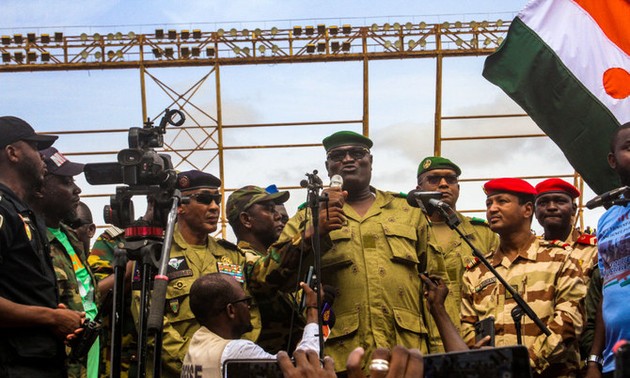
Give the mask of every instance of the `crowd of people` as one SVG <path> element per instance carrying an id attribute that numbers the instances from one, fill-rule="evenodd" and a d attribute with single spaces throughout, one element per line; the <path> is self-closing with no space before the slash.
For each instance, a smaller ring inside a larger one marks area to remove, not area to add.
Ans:
<path id="1" fill-rule="evenodd" d="M 215 238 L 221 211 L 221 181 L 210 173 L 193 170 L 178 173 L 175 186 L 184 199 L 178 207 L 166 272 L 168 279 L 158 357 L 162 377 L 221 377 L 225 361 L 251 359 L 277 360 L 284 377 L 417 377 L 423 374 L 423 355 L 523 344 L 527 349 L 533 377 L 611 377 L 615 369 L 614 348 L 619 341 L 630 338 L 630 307 L 624 302 L 630 270 L 628 205 L 614 205 L 602 216 L 595 236 L 575 228 L 579 189 L 565 181 L 554 177 L 533 185 L 519 178 L 498 178 L 484 183 L 486 219 L 470 218 L 457 211 L 461 167 L 445 157 L 429 156 L 420 161 L 416 174 L 418 192 L 440 192 L 440 202 L 415 203 L 403 194 L 378 190 L 371 185 L 373 141 L 352 131 L 339 131 L 324 139 L 326 174 L 342 176 L 343 184 L 323 189 L 319 213 L 313 214 L 315 207 L 302 205 L 291 218 L 284 207 L 290 192 L 249 184 L 229 194 L 224 211 L 236 238 L 234 242 Z M 125 247 L 127 230 L 110 226 L 90 245 L 96 230 L 89 207 L 80 201 L 81 190 L 73 179 L 85 169 L 51 146 L 58 137 L 39 134 L 24 120 L 4 115 L 0 123 L 0 377 L 101 377 L 120 370 L 122 376 L 136 377 L 139 359 L 151 349 L 138 347 L 145 271 L 132 259 L 123 267 L 126 297 L 119 315 L 124 319 L 120 345 L 112 345 L 111 292 L 115 285 L 116 252 Z M 624 185 L 630 185 L 630 123 L 615 132 L 608 158 Z M 102 331 L 85 353 L 77 355 L 75 347 L 92 321 L 102 322 Z M 518 294 L 543 323 L 544 332 L 530 316 L 514 317 Z M 326 307 L 325 359 L 319 360 L 321 307 Z M 304 276 L 319 257 L 319 285 L 310 286 Z M 147 212 L 138 222 L 153 225 L 155 199 L 148 197 Z M 493 337 L 480 334 L 479 324 L 492 319 Z M 120 349 L 120 366 L 109 364 L 114 346 Z M 545 231 L 538 237 L 530 230 L 535 217 Z M 492 271 L 498 272 L 512 289 L 502 285 Z"/>

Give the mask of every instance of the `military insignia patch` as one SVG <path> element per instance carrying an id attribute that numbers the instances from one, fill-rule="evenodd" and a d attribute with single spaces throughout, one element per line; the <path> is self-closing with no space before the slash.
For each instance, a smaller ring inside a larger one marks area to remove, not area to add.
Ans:
<path id="1" fill-rule="evenodd" d="M 237 264 L 226 263 L 222 261 L 221 262 L 217 262 L 217 266 L 218 272 L 222 273 L 227 274 L 235 278 L 239 283 L 243 283 L 244 281 L 242 266 Z"/>
<path id="2" fill-rule="evenodd" d="M 233 264 L 232 260 L 228 257 L 226 256 L 222 256 L 220 262 L 224 264 Z"/>
<path id="3" fill-rule="evenodd" d="M 488 286 L 495 283 L 496 282 L 496 278 L 494 277 L 490 278 L 489 278 L 483 281 L 474 289 L 477 293 L 481 291 Z"/>
<path id="4" fill-rule="evenodd" d="M 178 314 L 179 310 L 179 300 L 177 299 L 173 299 L 169 301 L 169 306 L 172 312 L 176 315 Z"/>
<path id="5" fill-rule="evenodd" d="M 30 225 L 30 219 L 27 217 L 23 217 L 22 215 L 18 214 L 18 215 L 22 221 L 23 222 L 26 235 L 29 241 L 32 240 L 32 235 Z"/>
<path id="6" fill-rule="evenodd" d="M 423 163 L 423 168 L 426 169 L 427 169 L 431 166 L 432 162 L 430 159 L 426 159 Z"/>
<path id="7" fill-rule="evenodd" d="M 467 259 L 467 263 L 465 267 L 466 270 L 470 270 L 476 266 L 480 261 L 477 257 L 472 257 L 474 258 L 469 258 Z"/>
<path id="8" fill-rule="evenodd" d="M 190 185 L 190 181 L 188 177 L 184 175 L 183 175 L 179 178 L 179 182 L 178 183 L 180 188 L 184 189 L 189 187 Z"/>
<path id="9" fill-rule="evenodd" d="M 168 263 L 168 265 L 174 268 L 174 269 L 178 269 L 181 264 L 184 260 L 184 259 L 171 258 Z"/>

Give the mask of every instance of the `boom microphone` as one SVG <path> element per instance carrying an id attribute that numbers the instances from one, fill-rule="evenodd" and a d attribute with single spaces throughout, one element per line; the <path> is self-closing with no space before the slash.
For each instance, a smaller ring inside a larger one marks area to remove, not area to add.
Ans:
<path id="1" fill-rule="evenodd" d="M 429 200 L 433 199 L 436 200 L 440 200 L 442 197 L 442 192 L 436 191 L 423 191 L 415 189 L 409 192 L 406 199 L 408 204 L 413 207 L 420 208 L 427 207 L 427 206 L 431 207 Z"/>
<path id="2" fill-rule="evenodd" d="M 601 206 L 610 207 L 614 201 L 620 198 L 620 196 L 625 194 L 630 191 L 630 186 L 622 186 L 624 187 L 617 188 L 604 193 L 601 195 L 594 198 L 587 202 L 585 206 L 589 209 L 593 209 Z"/>

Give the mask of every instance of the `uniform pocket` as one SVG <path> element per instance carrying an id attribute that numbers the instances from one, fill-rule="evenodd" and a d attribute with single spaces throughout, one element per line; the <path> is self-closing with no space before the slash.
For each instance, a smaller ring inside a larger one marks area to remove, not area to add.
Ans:
<path id="1" fill-rule="evenodd" d="M 329 235 L 334 247 L 322 254 L 321 262 L 322 266 L 322 269 L 338 269 L 353 264 L 351 252 L 348 252 L 348 248 L 343 248 L 349 246 L 344 242 L 349 242 L 351 238 L 351 230 L 347 227 L 341 228 L 343 229 L 331 231 Z"/>
<path id="2" fill-rule="evenodd" d="M 382 224 L 385 236 L 392 252 L 392 261 L 416 266 L 419 262 L 416 250 L 416 245 L 418 238 L 416 231 L 416 228 L 405 224 L 397 223 Z"/>
<path id="3" fill-rule="evenodd" d="M 427 335 L 427 329 L 420 314 L 407 309 L 394 307 L 393 309 L 394 317 L 396 324 L 396 343 L 411 348 L 420 348 L 423 339 L 422 334 Z"/>

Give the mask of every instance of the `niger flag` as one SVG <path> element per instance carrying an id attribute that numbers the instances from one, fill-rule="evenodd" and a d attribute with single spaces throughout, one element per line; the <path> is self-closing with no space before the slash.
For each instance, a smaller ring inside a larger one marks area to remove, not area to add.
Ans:
<path id="1" fill-rule="evenodd" d="M 614 130 L 620 125 L 630 121 L 630 31 L 630 0 L 533 0 L 518 15 L 511 24 L 507 38 L 495 53 L 487 58 L 482 75 L 503 90 L 528 113 L 537 124 L 561 149 L 575 170 L 580 173 L 588 185 L 598 194 L 619 186 L 618 178 L 606 163 L 610 139 Z"/>

